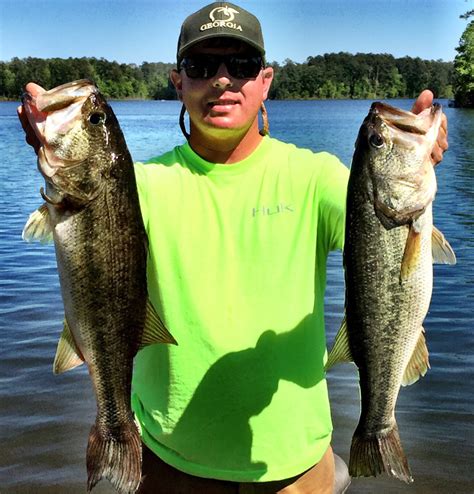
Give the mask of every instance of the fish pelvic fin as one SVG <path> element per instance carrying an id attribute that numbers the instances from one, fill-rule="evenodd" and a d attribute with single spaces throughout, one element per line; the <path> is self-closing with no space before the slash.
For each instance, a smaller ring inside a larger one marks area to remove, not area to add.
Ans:
<path id="1" fill-rule="evenodd" d="M 334 365 L 338 363 L 352 362 L 354 360 L 350 350 L 348 337 L 347 322 L 346 316 L 345 315 L 339 330 L 335 338 L 335 341 L 333 346 L 328 357 L 328 359 L 325 365 L 325 369 L 326 371 Z"/>
<path id="2" fill-rule="evenodd" d="M 140 436 L 136 424 L 133 421 L 113 436 L 109 431 L 102 433 L 96 423 L 91 427 L 87 449 L 87 471 L 88 475 L 87 492 L 90 493 L 96 484 L 103 478 L 110 481 L 119 494 L 134 494 L 138 488 L 141 480 L 141 471 L 142 453 Z"/>
<path id="3" fill-rule="evenodd" d="M 440 230 L 433 226 L 432 235 L 432 249 L 433 263 L 438 264 L 444 264 L 455 265 L 457 261 L 455 254 L 452 248 Z"/>
<path id="4" fill-rule="evenodd" d="M 53 365 L 53 370 L 54 374 L 59 374 L 76 367 L 80 365 L 84 362 L 84 359 L 74 340 L 72 333 L 66 320 L 64 320 L 64 328 L 58 343 L 56 354 Z"/>
<path id="5" fill-rule="evenodd" d="M 425 375 L 430 367 L 429 360 L 429 355 L 424 334 L 424 329 L 421 327 L 421 332 L 418 340 L 402 379 L 402 386 L 407 386 L 412 384 L 419 380 L 419 378 Z"/>
<path id="6" fill-rule="evenodd" d="M 349 474 L 353 477 L 363 477 L 376 476 L 384 472 L 387 474 L 407 483 L 413 482 L 413 480 L 406 456 L 402 448 L 396 423 L 391 429 L 370 435 L 360 434 L 356 431 L 353 437 L 351 447 L 349 465 Z"/>
<path id="7" fill-rule="evenodd" d="M 148 345 L 159 343 L 173 344 L 177 345 L 177 342 L 166 327 L 149 299 L 147 299 L 146 316 L 145 324 L 140 347 L 141 349 Z"/>
<path id="8" fill-rule="evenodd" d="M 50 220 L 48 208 L 46 203 L 45 203 L 30 215 L 24 228 L 22 234 L 22 239 L 28 242 L 38 241 L 44 244 L 53 242 L 53 231 Z"/>

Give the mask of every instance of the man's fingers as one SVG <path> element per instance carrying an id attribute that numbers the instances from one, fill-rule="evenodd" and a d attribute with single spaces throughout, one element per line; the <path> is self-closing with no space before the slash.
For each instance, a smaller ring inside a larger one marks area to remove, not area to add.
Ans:
<path id="1" fill-rule="evenodd" d="M 431 154 L 431 160 L 434 166 L 435 165 L 442 161 L 444 152 L 448 149 L 448 142 L 447 119 L 446 115 L 443 112 L 441 123 L 436 141 Z M 423 90 L 420 94 L 413 105 L 412 112 L 416 114 L 420 113 L 427 108 L 432 107 L 434 96 L 431 90 Z"/>
<path id="2" fill-rule="evenodd" d="M 441 147 L 436 144 L 433 149 L 431 155 L 431 160 L 434 166 L 435 165 L 436 165 L 442 161 L 444 152 L 441 148 Z"/>
<path id="3" fill-rule="evenodd" d="M 411 112 L 417 114 L 421 112 L 425 109 L 430 107 L 432 105 L 434 96 L 431 90 L 425 90 L 423 91 L 422 91 L 413 105 Z"/>
<path id="4" fill-rule="evenodd" d="M 25 133 L 25 139 L 27 143 L 33 147 L 36 154 L 41 146 L 41 144 L 36 134 L 30 124 L 25 111 L 23 105 L 21 105 L 17 108 L 17 112 L 20 122 Z"/>
<path id="5" fill-rule="evenodd" d="M 442 117 L 442 122 L 439 131 L 437 141 L 437 143 L 443 151 L 447 150 L 449 146 L 448 143 L 448 135 L 447 122 L 447 118 L 445 114 L 443 114 Z"/>
<path id="6" fill-rule="evenodd" d="M 444 113 L 442 116 L 442 121 L 439 130 L 436 143 L 433 148 L 431 155 L 431 162 L 435 165 L 442 161 L 444 152 L 449 148 L 448 142 L 447 118 Z"/>
<path id="7" fill-rule="evenodd" d="M 45 91 L 45 89 L 36 83 L 30 82 L 25 87 L 25 91 L 31 94 L 31 96 L 35 97 L 38 94 Z"/>

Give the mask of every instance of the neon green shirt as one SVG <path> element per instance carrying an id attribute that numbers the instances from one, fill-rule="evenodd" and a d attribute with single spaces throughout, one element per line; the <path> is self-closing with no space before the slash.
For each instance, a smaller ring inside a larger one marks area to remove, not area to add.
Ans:
<path id="1" fill-rule="evenodd" d="M 135 165 L 142 212 L 149 239 L 148 281 L 151 301 L 178 342 L 178 346 L 154 344 L 140 351 L 136 358 L 133 383 L 132 403 L 146 445 L 166 462 L 183 471 L 198 476 L 244 482 L 279 480 L 296 475 L 318 462 L 330 443 L 332 428 L 326 381 L 323 366 L 326 356 L 323 309 L 327 252 L 342 247 L 348 169 L 329 153 L 313 153 L 265 136 L 251 156 L 236 164 L 213 164 L 201 159 L 186 143 L 148 163 Z"/>

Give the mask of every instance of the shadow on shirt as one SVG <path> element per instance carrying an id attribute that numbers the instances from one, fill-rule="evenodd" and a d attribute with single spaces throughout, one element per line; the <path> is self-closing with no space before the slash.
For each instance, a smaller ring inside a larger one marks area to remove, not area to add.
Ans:
<path id="1" fill-rule="evenodd" d="M 251 457 L 252 443 L 251 417 L 257 416 L 270 404 L 281 380 L 286 380 L 304 388 L 312 387 L 324 378 L 323 359 L 325 348 L 324 335 L 318 334 L 314 326 L 314 320 L 307 316 L 295 329 L 278 335 L 272 330 L 265 331 L 259 338 L 255 347 L 227 354 L 218 360 L 205 374 L 172 434 L 168 436 L 166 442 L 177 451 L 195 452 L 195 457 L 187 457 L 187 460 L 200 464 L 212 465 L 221 470 L 235 470 L 237 465 L 240 470 L 253 472 L 256 480 L 266 473 L 267 465 L 263 462 L 253 462 Z M 268 432 L 268 449 L 278 448 L 278 444 L 275 440 L 278 436 L 278 431 L 271 428 Z M 287 422 L 292 420 L 291 412 L 299 403 L 287 403 L 288 415 L 283 423 L 273 426 L 284 428 Z"/>

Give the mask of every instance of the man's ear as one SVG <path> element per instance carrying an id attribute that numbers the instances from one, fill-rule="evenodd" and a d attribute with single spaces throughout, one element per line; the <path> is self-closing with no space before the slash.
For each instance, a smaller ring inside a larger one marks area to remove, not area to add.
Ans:
<path id="1" fill-rule="evenodd" d="M 175 69 L 173 69 L 170 73 L 170 79 L 172 83 L 175 88 L 179 100 L 182 101 L 182 78 L 180 73 Z"/>
<path id="2" fill-rule="evenodd" d="M 264 83 L 263 92 L 263 100 L 267 100 L 268 94 L 273 78 L 274 74 L 273 67 L 266 67 L 263 71 L 263 85 Z"/>

